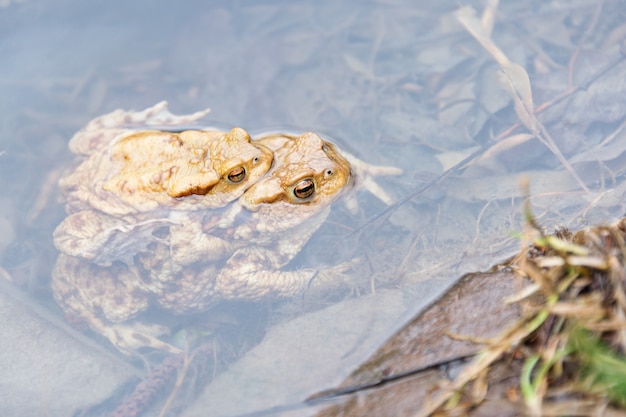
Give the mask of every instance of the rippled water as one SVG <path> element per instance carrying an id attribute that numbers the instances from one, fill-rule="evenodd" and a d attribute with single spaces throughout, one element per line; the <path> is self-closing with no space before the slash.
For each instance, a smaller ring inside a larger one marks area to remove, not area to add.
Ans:
<path id="1" fill-rule="evenodd" d="M 339 380 L 382 340 L 463 273 L 488 267 L 511 253 L 519 245 L 511 233 L 521 230 L 519 175 L 530 176 L 536 212 L 547 227 L 559 223 L 575 226 L 592 221 L 610 221 L 623 212 L 621 181 L 623 170 L 620 124 L 623 118 L 623 83 L 606 81 L 615 91 L 604 90 L 597 83 L 561 107 L 554 105 L 542 117 L 560 148 L 591 192 L 587 194 L 541 141 L 523 137 L 523 126 L 511 131 L 507 148 L 492 148 L 497 138 L 518 120 L 510 97 L 497 81 L 498 66 L 453 16 L 458 2 L 429 3 L 398 0 L 347 2 L 292 1 L 96 2 L 26 0 L 0 3 L 0 170 L 0 244 L 2 268 L 20 288 L 27 290 L 26 300 L 38 300 L 62 322 L 49 296 L 49 272 L 56 256 L 50 233 L 64 215 L 53 186 L 60 172 L 71 160 L 66 141 L 91 118 L 117 108 L 141 109 L 167 99 L 173 113 L 189 113 L 211 106 L 206 125 L 239 126 L 254 132 L 280 129 L 323 132 L 341 147 L 369 163 L 401 167 L 404 175 L 380 179 L 380 184 L 401 204 L 387 213 L 385 205 L 365 193 L 359 196 L 360 210 L 355 216 L 338 203 L 329 218 L 291 267 L 332 265 L 350 259 L 360 259 L 351 274 L 372 284 L 338 303 L 295 301 L 263 307 L 269 318 L 268 334 L 246 356 L 230 366 L 204 393 L 197 407 L 235 415 L 298 402 Z M 595 4 L 580 0 L 562 9 L 538 2 L 501 6 L 493 38 L 506 54 L 530 73 L 536 106 L 567 90 L 568 60 Z M 583 50 L 576 64 L 576 83 L 620 73 L 619 51 L 608 42 L 618 19 L 611 14 L 617 3 L 609 1 L 601 14 L 596 51 Z M 14 394 L 11 407 L 24 411 L 50 409 L 50 395 L 27 393 L 17 381 L 8 385 Z M 29 356 L 45 358 L 53 369 L 63 359 L 53 352 L 65 349 L 62 341 L 42 349 L 35 342 Z M 73 384 L 52 372 L 43 374 L 46 387 Z M 28 341 L 32 333 L 14 330 L 2 338 Z M 257 330 L 255 310 L 238 318 Z M 113 375 L 99 397 L 105 397 L 118 382 Z M 565 15 L 572 17 L 546 31 L 546 24 Z M 482 156 L 470 164 L 455 165 L 476 152 Z M 58 398 L 56 404 L 72 410 L 72 401 Z M 117 362 L 123 374 L 131 367 Z M 595 109 L 582 106 L 593 100 Z M 6 317 L 16 317 L 9 306 Z M 100 356 L 92 361 L 102 367 Z"/>

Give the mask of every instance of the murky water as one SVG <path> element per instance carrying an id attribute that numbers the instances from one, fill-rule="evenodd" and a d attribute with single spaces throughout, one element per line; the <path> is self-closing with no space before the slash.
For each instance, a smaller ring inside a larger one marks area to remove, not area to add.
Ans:
<path id="1" fill-rule="evenodd" d="M 297 403 L 343 378 L 368 352 L 462 273 L 486 268 L 507 256 L 519 245 L 511 233 L 522 229 L 520 175 L 529 176 L 535 212 L 546 227 L 559 223 L 574 227 L 594 221 L 611 221 L 623 213 L 624 140 L 621 123 L 626 112 L 622 64 L 617 37 L 619 2 L 607 2 L 594 29 L 596 36 L 586 42 L 574 64 L 569 60 L 596 7 L 594 1 L 579 1 L 560 7 L 534 2 L 501 6 L 492 39 L 512 61 L 521 64 L 531 76 L 535 107 L 548 102 L 540 117 L 555 144 L 574 167 L 570 173 L 546 143 L 551 139 L 536 139 L 521 125 L 510 95 L 497 79 L 501 68 L 455 19 L 456 2 L 431 3 L 396 0 L 348 2 L 315 1 L 105 2 L 23 0 L 0 7 L 0 170 L 0 264 L 9 278 L 61 318 L 49 299 L 49 272 L 56 256 L 50 233 L 64 215 L 53 186 L 60 172 L 71 160 L 66 141 L 91 118 L 117 108 L 143 109 L 165 99 L 174 113 L 187 113 L 211 107 L 206 125 L 240 126 L 254 132 L 280 129 L 319 132 L 368 163 L 401 167 L 405 173 L 378 181 L 400 204 L 387 213 L 385 205 L 366 193 L 359 194 L 359 213 L 350 213 L 341 203 L 334 205 L 332 215 L 290 267 L 329 266 L 351 259 L 359 259 L 349 274 L 363 284 L 341 301 L 291 302 L 264 307 L 271 323 L 266 336 L 249 354 L 227 368 L 200 398 L 197 408 L 219 410 L 212 415 L 233 415 Z M 16 383 L 9 387 L 33 409 L 47 409 Z M 72 384 L 46 374 L 47 386 Z M 34 350 L 33 357 L 45 357 L 52 346 Z M 26 333 L 4 335 L 3 340 L 30 337 Z M 118 381 L 113 380 L 94 401 L 100 400 Z M 569 90 L 570 95 L 558 103 L 549 101 Z M 72 410 L 71 400 L 56 400 Z"/>

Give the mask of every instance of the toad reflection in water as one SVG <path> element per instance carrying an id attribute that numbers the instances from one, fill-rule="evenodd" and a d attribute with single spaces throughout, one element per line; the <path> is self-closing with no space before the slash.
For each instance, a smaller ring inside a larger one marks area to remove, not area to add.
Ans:
<path id="1" fill-rule="evenodd" d="M 331 144 L 312 132 L 298 136 L 278 134 L 264 136 L 250 143 L 258 149 L 269 149 L 275 161 L 266 174 L 247 182 L 239 198 L 230 196 L 227 203 L 196 209 L 201 203 L 185 203 L 186 198 L 203 198 L 197 195 L 174 197 L 176 204 L 141 211 L 140 221 L 132 224 L 135 214 L 116 216 L 108 212 L 106 225 L 96 216 L 87 216 L 76 225 L 66 218 L 55 233 L 55 240 L 61 252 L 53 273 L 53 290 L 56 299 L 69 316 L 86 321 L 92 329 L 104 335 L 121 351 L 129 353 L 141 347 L 150 347 L 172 352 L 180 352 L 177 348 L 158 339 L 164 330 L 159 326 L 142 323 L 135 316 L 153 304 L 178 314 L 189 314 L 205 310 L 221 300 L 257 300 L 282 298 L 302 294 L 310 283 L 315 286 L 337 286 L 335 274 L 316 274 L 315 270 L 283 270 L 284 266 L 296 255 L 328 216 L 331 203 L 354 185 L 367 189 L 389 204 L 390 199 L 373 181 L 374 176 L 399 174 L 396 168 L 371 166 L 351 156 L 342 154 Z M 64 251 L 62 241 L 77 236 L 100 244 L 99 249 L 92 244 L 85 253 Z M 103 195 L 112 191 L 97 191 Z"/>

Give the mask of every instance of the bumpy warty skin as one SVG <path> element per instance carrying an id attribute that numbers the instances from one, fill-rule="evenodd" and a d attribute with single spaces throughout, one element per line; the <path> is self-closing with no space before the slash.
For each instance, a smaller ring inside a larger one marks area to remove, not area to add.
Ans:
<path id="1" fill-rule="evenodd" d="M 153 305 L 182 315 L 202 311 L 225 299 L 250 301 L 288 297 L 303 293 L 317 272 L 311 269 L 289 270 L 285 267 L 302 248 L 327 217 L 332 202 L 356 184 L 376 193 L 384 201 L 390 199 L 371 178 L 376 175 L 398 174 L 398 169 L 371 166 L 343 153 L 314 133 L 298 135 L 272 134 L 253 141 L 243 129 L 236 128 L 228 132 L 189 130 L 178 132 L 151 130 L 123 129 L 127 124 L 168 125 L 174 130 L 177 123 L 188 123 L 201 115 L 173 116 L 161 104 L 141 112 L 117 111 L 94 120 L 71 141 L 71 149 L 82 156 L 82 163 L 60 181 L 61 192 L 65 197 L 69 215 L 57 228 L 53 237 L 61 253 L 54 270 L 52 284 L 55 297 L 68 315 L 85 321 L 125 353 L 144 346 L 175 352 L 176 348 L 159 339 L 161 330 L 137 321 L 135 317 Z"/>

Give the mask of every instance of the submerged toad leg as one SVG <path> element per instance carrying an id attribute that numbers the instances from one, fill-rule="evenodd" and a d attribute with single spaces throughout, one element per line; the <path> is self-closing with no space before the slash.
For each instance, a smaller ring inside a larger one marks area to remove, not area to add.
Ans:
<path id="1" fill-rule="evenodd" d="M 143 323 L 135 321 L 131 324 L 115 323 L 117 324 L 108 323 L 99 317 L 94 312 L 87 310 L 81 311 L 81 318 L 89 323 L 90 328 L 97 333 L 105 337 L 121 352 L 130 356 L 136 353 L 138 349 L 148 347 L 160 350 L 174 354 L 180 354 L 182 350 L 161 340 L 157 336 L 168 333 L 168 329 L 164 326 L 153 323 Z"/>
<path id="2" fill-rule="evenodd" d="M 177 265 L 186 266 L 202 260 L 204 262 L 213 262 L 222 259 L 233 251 L 231 243 L 228 240 L 205 233 L 203 229 L 202 218 L 203 214 L 179 212 L 172 212 L 169 217 L 174 224 L 169 230 L 170 234 L 169 242 L 171 259 Z"/>
<path id="3" fill-rule="evenodd" d="M 314 269 L 303 269 L 284 271 L 280 269 L 291 261 L 300 251 L 326 217 L 325 212 L 316 218 L 312 218 L 307 222 L 289 231 L 288 235 L 280 235 L 275 239 L 262 245 L 253 245 L 238 249 L 228 260 L 217 276 L 215 284 L 215 293 L 221 298 L 234 300 L 238 299 L 251 300 L 257 300 L 265 298 L 284 298 L 303 294 L 310 284 L 326 286 L 336 286 L 328 281 L 337 275 L 329 274 L 324 274 L 323 282 L 316 277 L 318 271 Z"/>
<path id="4" fill-rule="evenodd" d="M 118 262 L 109 267 L 101 267 L 81 259 L 66 255 L 60 254 L 52 274 L 52 290 L 57 303 L 62 307 L 68 317 L 75 321 L 85 321 L 92 330 L 106 337 L 121 351 L 128 354 L 141 347 L 152 347 L 178 354 L 180 350 L 160 340 L 155 336 L 163 334 L 163 326 L 146 325 L 139 323 L 119 324 L 130 319 L 149 307 L 149 294 L 141 288 L 141 281 L 135 272 L 125 264 Z"/>
<path id="5" fill-rule="evenodd" d="M 141 221 L 129 222 L 122 218 L 118 218 L 95 210 L 83 210 L 67 216 L 56 229 L 53 234 L 55 246 L 61 253 L 84 259 L 102 266 L 110 266 L 113 261 L 120 260 L 132 265 L 132 258 L 134 254 L 143 249 L 154 239 L 153 231 L 161 226 L 166 226 L 173 223 L 169 220 L 158 216 Z"/>
<path id="6" fill-rule="evenodd" d="M 291 271 L 282 271 L 272 267 L 276 265 L 273 251 L 257 247 L 247 247 L 239 250 L 232 256 L 216 278 L 215 291 L 220 298 L 235 300 L 258 300 L 266 298 L 285 298 L 303 294 L 310 282 L 316 274 L 316 269 L 303 269 Z"/>
<path id="7" fill-rule="evenodd" d="M 248 300 L 275 299 L 299 296 L 310 290 L 317 294 L 330 294 L 341 289 L 346 289 L 355 285 L 351 278 L 343 273 L 355 266 L 353 262 L 346 262 L 333 267 L 319 270 L 315 269 L 303 269 L 282 271 L 278 269 L 272 269 L 267 263 L 267 257 L 272 255 L 266 251 L 255 248 L 245 248 L 237 252 L 229 261 L 219 274 L 215 284 L 215 295 L 223 299 L 240 300 Z"/>

